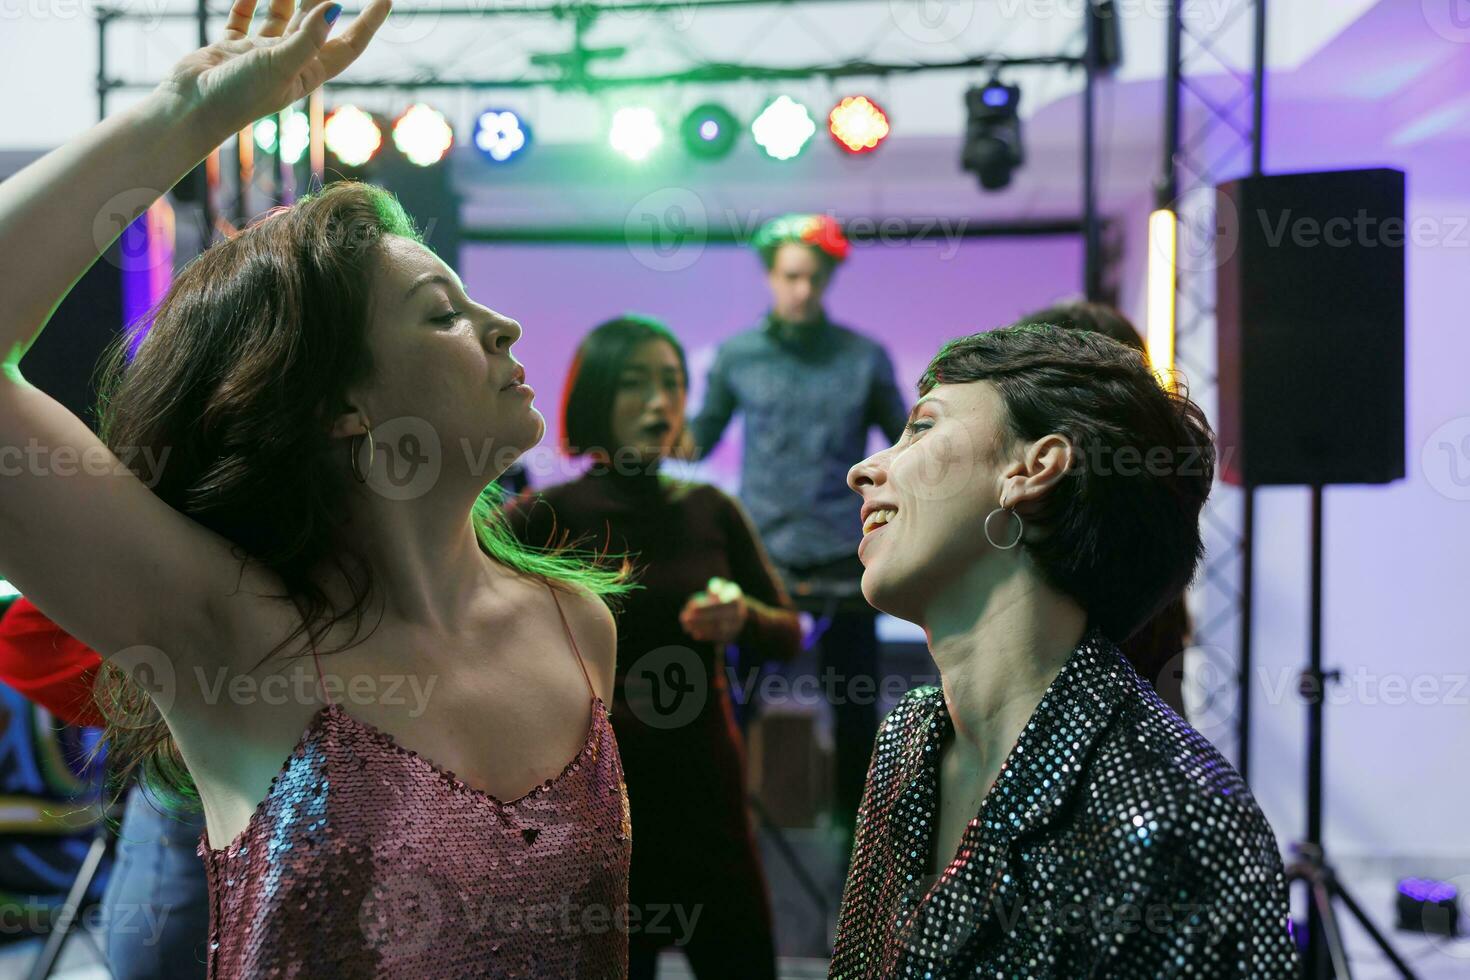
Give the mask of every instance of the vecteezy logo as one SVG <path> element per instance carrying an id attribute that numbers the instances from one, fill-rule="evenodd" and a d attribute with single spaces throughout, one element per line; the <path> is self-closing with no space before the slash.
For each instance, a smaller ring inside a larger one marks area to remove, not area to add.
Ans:
<path id="1" fill-rule="evenodd" d="M 935 887 L 943 876 L 925 875 L 911 885 L 914 897 L 928 896 L 926 901 L 909 906 L 912 910 L 899 926 L 899 939 L 909 951 L 924 960 L 942 962 L 959 954 L 975 931 L 977 923 L 986 917 L 985 900 L 998 901 L 1001 894 L 985 894 L 964 875 L 949 877 Z"/>
<path id="2" fill-rule="evenodd" d="M 1461 935 L 1447 936 L 1442 933 L 1449 924 L 1450 914 L 1446 906 L 1436 901 L 1426 900 L 1420 913 L 1428 943 L 1441 955 L 1458 960 L 1470 959 L 1470 944 Z M 1435 891 L 1460 896 L 1461 902 L 1466 894 L 1470 894 L 1470 874 L 1462 874 L 1441 882 Z"/>
<path id="3" fill-rule="evenodd" d="M 1201 188 L 1184 195 L 1170 207 L 1178 217 L 1175 262 L 1177 269 L 1184 272 L 1207 272 L 1217 268 L 1233 256 L 1239 244 L 1240 230 L 1240 217 L 1233 200 L 1211 188 Z M 1166 243 L 1153 240 L 1150 247 L 1165 249 Z"/>
<path id="4" fill-rule="evenodd" d="M 443 456 L 437 432 L 432 425 L 422 418 L 403 416 L 383 422 L 373 430 L 374 450 L 377 457 L 374 462 L 374 471 L 383 473 L 382 479 L 372 481 L 374 490 L 387 498 L 395 500 L 415 499 L 428 492 L 436 483 L 441 471 Z"/>
<path id="5" fill-rule="evenodd" d="M 1422 12 L 1426 22 L 1434 32 L 1444 39 L 1457 43 L 1470 43 L 1470 0 L 1421 0 Z"/>
<path id="6" fill-rule="evenodd" d="M 899 31 L 914 40 L 929 44 L 942 44 L 955 40 L 968 28 L 974 16 L 975 0 L 889 0 L 890 15 Z"/>
<path id="7" fill-rule="evenodd" d="M 434 877 L 409 871 L 392 874 L 374 883 L 361 902 L 358 913 L 359 925 L 368 948 L 400 957 L 426 953 L 438 946 L 446 924 L 460 919 L 459 910 L 449 907 L 452 898 L 444 893 Z"/>
<path id="8" fill-rule="evenodd" d="M 162 649 L 147 645 L 135 645 L 122 650 L 107 659 L 107 667 L 121 672 L 146 699 L 124 696 L 127 700 L 118 701 L 108 697 L 110 690 L 99 689 L 104 713 L 115 726 L 121 728 L 137 728 L 149 724 L 158 717 L 150 711 L 149 701 L 161 713 L 167 713 L 174 704 L 177 691 L 176 673 L 173 665 Z M 101 684 L 103 676 L 99 671 L 97 679 Z"/>
<path id="9" fill-rule="evenodd" d="M 625 239 L 631 253 L 639 263 L 656 272 L 680 271 L 694 264 L 703 252 L 708 236 L 708 217 L 702 198 L 686 188 L 665 188 L 646 195 L 633 205 L 625 221 Z"/>
<path id="10" fill-rule="evenodd" d="M 709 689 L 707 672 L 698 655 L 690 648 L 676 645 L 658 648 L 638 658 L 627 671 L 624 684 L 625 700 L 633 714 L 651 728 L 674 729 L 690 723 L 704 709 Z"/>
<path id="11" fill-rule="evenodd" d="M 970 489 L 975 477 L 974 462 L 977 455 L 971 432 L 964 426 L 955 426 L 946 432 L 932 431 L 923 437 L 927 445 L 923 455 L 919 457 L 919 465 L 912 484 L 915 496 L 930 501 L 947 500 Z"/>
<path id="12" fill-rule="evenodd" d="M 160 197 L 160 192 L 145 188 L 133 188 L 114 195 L 98 211 L 93 222 L 93 240 L 98 252 L 106 254 L 124 272 L 146 272 L 168 260 L 171 254 L 167 249 L 154 250 L 148 247 L 148 236 L 140 227 L 129 230 L 138 215 L 143 214 L 152 203 Z M 115 260 L 108 250 L 114 240 L 119 240 Z"/>
<path id="13" fill-rule="evenodd" d="M 1426 439 L 1421 452 L 1421 466 L 1426 478 L 1436 491 L 1448 499 L 1463 501 L 1470 500 L 1470 416 L 1463 416 L 1450 420 L 1439 427 Z"/>
<path id="14" fill-rule="evenodd" d="M 379 44 L 408 45 L 423 41 L 433 33 L 441 21 L 444 4 L 441 0 L 420 0 L 411 11 L 399 11 L 409 16 L 391 16 L 383 22 L 374 40 Z"/>
<path id="15" fill-rule="evenodd" d="M 1216 645 L 1198 644 L 1187 648 L 1178 658 L 1182 660 L 1183 675 L 1181 693 L 1190 723 L 1200 733 L 1213 740 L 1229 737 L 1230 727 L 1239 714 L 1239 695 L 1237 678 L 1227 651 Z M 1172 659 L 1166 667 L 1166 673 L 1173 674 L 1178 668 Z"/>

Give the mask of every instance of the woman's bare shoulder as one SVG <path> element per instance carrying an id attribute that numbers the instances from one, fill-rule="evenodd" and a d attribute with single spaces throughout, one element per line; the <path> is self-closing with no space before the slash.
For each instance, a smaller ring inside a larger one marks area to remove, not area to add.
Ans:
<path id="1" fill-rule="evenodd" d="M 589 588 L 578 583 L 565 581 L 556 583 L 557 596 L 578 649 L 593 679 L 594 687 L 605 702 L 609 702 L 612 694 L 614 667 L 616 656 L 616 620 L 611 609 L 603 599 Z"/>

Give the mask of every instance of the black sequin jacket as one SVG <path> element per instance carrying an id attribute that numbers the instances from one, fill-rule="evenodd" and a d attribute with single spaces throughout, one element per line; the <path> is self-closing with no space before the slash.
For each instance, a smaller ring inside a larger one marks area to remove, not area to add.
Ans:
<path id="1" fill-rule="evenodd" d="M 991 978 L 1287 978 L 1298 972 L 1282 864 L 1274 834 L 1240 776 L 1205 738 L 1167 707 L 1104 635 L 1090 630 L 1046 691 L 942 874 L 927 873 L 932 834 L 937 821 L 937 759 L 951 725 L 941 688 L 914 688 L 888 715 L 876 739 L 839 916 L 829 980 L 984 977 Z"/>

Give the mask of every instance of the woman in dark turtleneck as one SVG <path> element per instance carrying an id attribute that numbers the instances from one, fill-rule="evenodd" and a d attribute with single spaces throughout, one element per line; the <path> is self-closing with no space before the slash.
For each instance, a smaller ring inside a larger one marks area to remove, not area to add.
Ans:
<path id="1" fill-rule="evenodd" d="M 685 425 L 686 363 L 682 347 L 666 326 L 631 315 L 598 326 L 580 345 L 565 387 L 562 446 L 569 455 L 591 457 L 593 466 L 576 480 L 540 491 L 526 490 L 505 508 L 510 525 L 525 543 L 542 547 L 564 538 L 611 553 L 626 553 L 638 569 L 639 588 L 625 597 L 618 615 L 618 653 L 612 718 L 625 773 L 632 824 L 633 851 L 629 890 L 630 980 L 653 976 L 660 947 L 682 947 L 698 980 L 720 977 L 775 978 L 775 959 L 768 894 L 745 804 L 743 747 L 728 701 L 724 646 L 738 643 L 747 662 L 794 659 L 800 648 L 799 618 L 742 505 L 715 486 L 677 480 L 659 472 L 660 461 L 671 455 Z"/>

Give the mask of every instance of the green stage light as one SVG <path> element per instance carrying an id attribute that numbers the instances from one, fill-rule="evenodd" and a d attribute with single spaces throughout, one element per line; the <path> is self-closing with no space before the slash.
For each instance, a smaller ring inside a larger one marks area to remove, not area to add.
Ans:
<path id="1" fill-rule="evenodd" d="M 644 160 L 662 143 L 663 137 L 662 127 L 655 112 L 646 106 L 631 106 L 618 109 L 614 114 L 609 132 L 609 142 L 613 149 L 634 162 Z"/>
<path id="2" fill-rule="evenodd" d="M 294 108 L 288 108 L 281 114 L 280 157 L 283 162 L 289 165 L 297 163 L 305 153 L 310 143 L 310 123 L 307 114 Z"/>
<path id="3" fill-rule="evenodd" d="M 253 130 L 256 145 L 263 153 L 274 153 L 277 143 L 277 125 L 274 117 L 266 117 L 254 123 Z"/>
<path id="4" fill-rule="evenodd" d="M 706 159 L 718 159 L 729 153 L 738 137 L 739 125 L 734 116 L 722 106 L 711 102 L 696 107 L 686 116 L 681 127 L 681 134 L 686 148 L 691 155 Z"/>
<path id="5" fill-rule="evenodd" d="M 279 155 L 282 162 L 289 165 L 299 161 L 309 144 L 310 128 L 307 116 L 293 107 L 288 107 L 280 113 L 281 124 L 277 124 L 276 117 L 268 116 L 256 122 L 253 127 L 256 144 L 263 153 L 275 153 L 279 147 Z"/>

